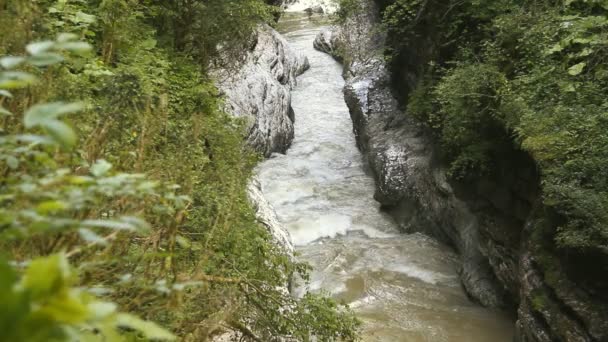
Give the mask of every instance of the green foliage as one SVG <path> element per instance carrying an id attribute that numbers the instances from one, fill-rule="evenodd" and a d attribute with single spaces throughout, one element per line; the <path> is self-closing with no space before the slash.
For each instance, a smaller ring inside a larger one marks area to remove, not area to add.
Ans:
<path id="1" fill-rule="evenodd" d="M 142 334 L 146 339 L 165 340 L 174 340 L 175 336 L 153 323 L 144 321 L 132 315 L 117 312 L 115 303 L 100 301 L 84 290 L 76 287 L 77 283 L 65 254 L 58 254 L 39 258 L 30 262 L 21 279 L 5 260 L 0 263 L 0 300 L 3 304 L 3 310 L 0 316 L 0 325 L 3 329 L 3 338 L 9 341 L 62 341 L 66 340 L 81 341 L 125 341 L 129 338 L 120 330 L 131 329 Z"/>
<path id="2" fill-rule="evenodd" d="M 24 113 L 24 127 L 28 129 L 41 129 L 41 135 L 5 135 L 0 140 L 0 158 L 6 160 L 5 175 L 2 180 L 0 219 L 0 233 L 3 238 L 16 241 L 35 236 L 44 237 L 61 232 L 78 231 L 83 242 L 90 245 L 76 247 L 67 255 L 63 253 L 31 259 L 20 280 L 16 269 L 4 260 L 0 261 L 0 299 L 4 309 L 0 317 L 5 339 L 20 341 L 98 340 L 102 338 L 113 341 L 125 340 L 118 329 L 129 328 L 137 330 L 149 338 L 174 339 L 173 335 L 152 323 L 143 321 L 133 316 L 116 312 L 115 303 L 99 301 L 85 290 L 77 287 L 76 279 L 68 261 L 68 255 L 76 255 L 83 249 L 98 244 L 104 244 L 120 231 L 137 231 L 147 226 L 141 219 L 126 216 L 115 219 L 83 219 L 81 214 L 98 208 L 102 199 L 129 195 L 142 198 L 152 193 L 153 186 L 148 186 L 141 176 L 125 174 L 110 175 L 111 164 L 101 160 L 90 167 L 91 176 L 72 175 L 68 168 L 63 168 L 52 159 L 56 145 L 68 150 L 75 146 L 76 136 L 72 128 L 61 120 L 60 116 L 82 110 L 82 105 L 56 102 L 33 105 Z M 53 50 L 63 50 L 75 52 L 89 51 L 90 47 L 74 40 L 74 36 L 65 34 L 58 37 L 57 41 L 47 41 L 29 44 L 26 49 L 30 55 L 26 57 L 3 57 L 0 62 L 6 71 L 23 64 L 46 67 L 63 61 L 63 57 Z M 5 98 L 13 95 L 6 90 L 26 87 L 36 80 L 34 76 L 25 72 L 1 71 L 0 78 Z M 104 239 L 93 231 L 102 229 L 116 230 Z"/>
<path id="3" fill-rule="evenodd" d="M 346 22 L 350 18 L 354 18 L 357 14 L 361 12 L 363 4 L 360 0 L 338 0 L 338 9 L 335 15 L 335 19 L 338 24 L 342 24 Z"/>
<path id="4" fill-rule="evenodd" d="M 305 278 L 308 266 L 292 261 L 257 221 L 245 192 L 252 170 L 259 158 L 245 144 L 244 124 L 220 111 L 222 101 L 206 70 L 221 55 L 241 56 L 252 29 L 274 11 L 259 0 L 219 1 L 40 0 L 27 6 L 9 0 L 10 12 L 0 12 L 3 29 L 19 24 L 29 36 L 0 39 L 0 50 L 14 56 L 0 59 L 0 116 L 0 173 L 0 244 L 11 260 L 6 278 L 19 285 L 30 271 L 20 265 L 68 260 L 72 267 L 58 268 L 51 279 L 62 279 L 60 292 L 47 292 L 47 298 L 59 296 L 80 306 L 75 319 L 66 323 L 61 300 L 47 318 L 39 340 L 101 340 L 168 339 L 173 336 L 149 321 L 157 321 L 185 341 L 202 341 L 230 329 L 265 340 L 285 335 L 308 341 L 314 334 L 322 340 L 355 340 L 358 322 L 348 309 L 324 297 L 308 295 L 300 301 L 282 289 L 295 273 Z M 24 313 L 14 325 L 14 334 L 33 334 L 38 332 L 27 328 L 29 313 Z M 38 301 L 21 304 L 31 309 L 40 307 Z M 194 21 L 182 21 L 187 15 L 195 15 Z M 50 36 L 58 36 L 53 42 L 43 40 Z"/>
<path id="5" fill-rule="evenodd" d="M 502 93 L 507 81 L 499 71 L 491 65 L 477 64 L 468 66 L 460 66 L 448 72 L 434 90 L 433 95 L 437 102 L 437 110 L 429 114 L 429 120 L 437 123 L 435 127 L 441 129 L 440 136 L 446 148 L 447 154 L 455 156 L 450 171 L 451 176 L 461 180 L 471 174 L 485 174 L 489 168 L 488 159 L 493 145 L 500 144 L 500 139 L 504 139 L 506 122 L 500 103 L 504 98 Z"/>
<path id="6" fill-rule="evenodd" d="M 451 166 L 452 176 L 459 179 L 473 178 L 489 173 L 505 145 L 511 145 L 529 152 L 539 165 L 542 175 L 543 203 L 560 217 L 553 237 L 558 247 L 578 253 L 608 253 L 608 183 L 604 175 L 608 165 L 607 104 L 605 94 L 608 89 L 608 70 L 605 63 L 608 50 L 608 15 L 606 1 L 504 1 L 490 2 L 468 1 L 438 3 L 398 0 L 387 7 L 384 16 L 396 63 L 404 63 L 405 67 L 417 64 L 418 86 L 406 91 L 409 112 L 432 127 L 443 144 Z M 424 52 L 415 49 L 426 38 Z"/>
<path id="7" fill-rule="evenodd" d="M 211 63 L 224 66 L 231 65 L 245 55 L 246 47 L 251 44 L 254 29 L 263 22 L 272 22 L 277 9 L 266 4 L 265 0 L 186 0 L 168 1 L 152 0 L 151 4 L 158 15 L 155 19 L 164 34 L 160 35 L 161 40 L 173 46 L 176 50 L 193 56 L 201 65 L 206 67 Z"/>

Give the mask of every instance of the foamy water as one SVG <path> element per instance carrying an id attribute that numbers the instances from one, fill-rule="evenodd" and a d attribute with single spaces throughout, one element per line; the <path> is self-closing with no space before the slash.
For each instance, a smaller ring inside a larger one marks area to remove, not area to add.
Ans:
<path id="1" fill-rule="evenodd" d="M 309 8 L 313 8 L 319 6 L 321 6 L 326 14 L 330 14 L 335 12 L 338 8 L 337 4 L 338 0 L 299 0 L 295 3 L 287 6 L 286 11 L 289 12 L 302 12 Z"/>
<path id="2" fill-rule="evenodd" d="M 458 257 L 447 247 L 428 237 L 419 234 L 407 235 L 399 233 L 393 220 L 380 210 L 379 204 L 373 199 L 374 179 L 366 170 L 366 164 L 356 147 L 350 117 L 342 95 L 343 82 L 341 66 L 330 57 L 313 49 L 312 42 L 319 29 L 305 15 L 291 15 L 287 19 L 290 32 L 286 35 L 291 45 L 309 57 L 311 69 L 298 79 L 299 84 L 291 96 L 296 117 L 294 142 L 286 155 L 276 155 L 261 164 L 258 171 L 264 194 L 274 206 L 280 220 L 289 230 L 301 259 L 313 265 L 310 283 L 301 286 L 297 291 L 324 291 L 349 304 L 364 322 L 363 339 L 365 341 L 504 342 L 511 341 L 513 322 L 503 314 L 482 308 L 471 302 L 463 291 L 458 278 Z"/>

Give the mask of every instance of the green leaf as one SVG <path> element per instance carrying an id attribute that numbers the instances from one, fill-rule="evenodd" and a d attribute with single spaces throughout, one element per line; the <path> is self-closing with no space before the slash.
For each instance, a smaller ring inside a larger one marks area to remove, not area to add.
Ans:
<path id="1" fill-rule="evenodd" d="M 72 176 L 69 178 L 69 182 L 72 184 L 77 185 L 83 185 L 92 183 L 95 180 L 91 177 L 85 176 Z"/>
<path id="2" fill-rule="evenodd" d="M 561 43 L 557 43 L 551 48 L 545 51 L 545 55 L 550 55 L 554 53 L 563 51 L 564 47 Z"/>
<path id="3" fill-rule="evenodd" d="M 80 54 L 82 54 L 88 52 L 92 50 L 92 46 L 89 44 L 85 42 L 67 42 L 57 45 L 57 48 L 69 51 L 73 53 Z"/>
<path id="4" fill-rule="evenodd" d="M 66 114 L 82 111 L 84 107 L 82 103 L 72 103 L 56 102 L 54 103 L 48 103 L 35 105 L 28 109 L 25 114 L 24 123 L 26 128 L 30 128 L 42 125 L 50 120 L 54 120 L 60 116 Z"/>
<path id="5" fill-rule="evenodd" d="M 187 238 L 181 235 L 177 235 L 175 240 L 178 245 L 183 248 L 188 249 L 192 246 L 191 241 Z"/>
<path id="6" fill-rule="evenodd" d="M 80 297 L 78 291 L 74 290 L 69 291 L 65 288 L 65 292 L 60 295 L 56 295 L 45 301 L 43 306 L 39 307 L 36 313 L 37 316 L 45 316 L 58 323 L 71 324 L 77 324 L 85 322 L 90 316 L 89 310 Z M 63 294 L 67 291 L 67 295 Z"/>
<path id="7" fill-rule="evenodd" d="M 36 211 L 40 214 L 44 215 L 61 211 L 63 211 L 69 208 L 69 207 L 65 202 L 57 200 L 48 200 L 50 201 L 45 201 L 41 203 L 36 207 Z"/>
<path id="8" fill-rule="evenodd" d="M 13 94 L 8 91 L 0 89 L 0 96 L 3 96 L 9 98 L 13 98 Z"/>
<path id="9" fill-rule="evenodd" d="M 36 145 L 40 144 L 41 145 L 55 145 L 55 141 L 46 136 L 39 135 L 25 134 L 23 135 L 18 135 L 16 136 L 16 140 L 23 142 L 32 144 Z"/>
<path id="10" fill-rule="evenodd" d="M 0 116 L 12 116 L 13 114 L 11 112 L 0 106 Z"/>
<path id="11" fill-rule="evenodd" d="M 67 259 L 64 254 L 58 254 L 45 257 L 39 258 L 32 261 L 26 271 L 21 282 L 21 288 L 29 293 L 32 299 L 36 300 L 51 296 L 62 290 L 68 281 L 70 276 L 70 269 Z"/>
<path id="12" fill-rule="evenodd" d="M 100 177 L 106 174 L 107 174 L 107 172 L 111 170 L 112 166 L 113 165 L 103 159 L 99 159 L 101 160 L 97 160 L 91 167 L 90 170 L 91 174 L 95 176 L 96 177 Z"/>
<path id="13" fill-rule="evenodd" d="M 586 65 L 586 64 L 584 61 L 573 66 L 568 69 L 568 73 L 573 76 L 579 75 L 584 69 Z"/>
<path id="14" fill-rule="evenodd" d="M 62 43 L 67 43 L 65 42 L 73 41 L 78 39 L 78 35 L 77 35 L 73 33 L 60 33 L 57 37 L 57 42 Z"/>
<path id="15" fill-rule="evenodd" d="M 573 43 L 586 44 L 590 43 L 591 41 L 591 39 L 587 38 L 576 38 L 572 40 Z"/>
<path id="16" fill-rule="evenodd" d="M 112 220 L 84 220 L 81 224 L 86 227 L 99 228 L 107 228 L 116 230 L 135 231 L 137 227 L 130 223 Z"/>
<path id="17" fill-rule="evenodd" d="M 97 320 L 101 320 L 106 318 L 115 313 L 117 308 L 116 304 L 109 302 L 94 301 L 94 302 L 88 304 L 89 312 L 93 315 L 93 319 Z"/>
<path id="18" fill-rule="evenodd" d="M 4 72 L 0 73 L 0 89 L 14 89 L 27 87 L 36 81 L 36 77 L 30 74 L 25 72 L 15 71 L 10 71 L 8 72 Z"/>
<path id="19" fill-rule="evenodd" d="M 48 133 L 53 139 L 65 148 L 70 148 L 75 146 L 77 142 L 77 138 L 76 134 L 72 128 L 64 122 L 57 120 L 50 120 L 41 125 Z"/>
<path id="20" fill-rule="evenodd" d="M 12 156 L 7 156 L 6 160 L 7 164 L 11 170 L 14 170 L 18 168 L 19 166 L 19 160 L 16 158 Z"/>
<path id="21" fill-rule="evenodd" d="M 150 229 L 150 227 L 148 223 L 144 220 L 140 218 L 131 216 L 122 216 L 124 217 L 120 217 L 120 221 L 123 222 L 130 224 L 135 227 L 138 231 L 146 231 Z"/>
<path id="22" fill-rule="evenodd" d="M 13 291 L 13 287 L 17 280 L 17 275 L 13 269 L 4 258 L 0 258 L 0 291 L 9 293 Z"/>
<path id="23" fill-rule="evenodd" d="M 91 24 L 95 22 L 96 21 L 96 17 L 94 15 L 90 15 L 79 11 L 74 16 L 70 18 L 71 21 L 76 24 L 81 23 Z"/>
<path id="24" fill-rule="evenodd" d="M 142 42 L 142 48 L 149 50 L 155 48 L 157 45 L 157 41 L 154 39 L 150 38 Z"/>
<path id="25" fill-rule="evenodd" d="M 39 67 L 43 67 L 52 65 L 60 63 L 64 61 L 64 57 L 60 55 L 55 53 L 40 53 L 36 55 L 29 58 L 28 61 L 33 65 Z"/>
<path id="26" fill-rule="evenodd" d="M 146 339 L 159 340 L 168 340 L 172 341 L 176 339 L 176 336 L 152 322 L 145 321 L 131 314 L 122 313 L 117 315 L 117 319 L 116 319 L 118 327 L 124 327 L 133 329 L 143 334 Z"/>
<path id="27" fill-rule="evenodd" d="M 26 46 L 26 50 L 32 55 L 36 55 L 47 51 L 53 47 L 55 43 L 52 41 L 42 41 L 40 42 L 36 42 L 29 44 Z"/>
<path id="28" fill-rule="evenodd" d="M 11 69 L 17 66 L 25 61 L 25 57 L 12 56 L 8 56 L 0 59 L 0 66 L 1 66 L 6 69 Z"/>
<path id="29" fill-rule="evenodd" d="M 80 228 L 78 231 L 81 238 L 85 241 L 89 243 L 97 244 L 102 245 L 107 245 L 107 241 L 103 238 L 94 232 L 89 229 L 85 228 Z"/>

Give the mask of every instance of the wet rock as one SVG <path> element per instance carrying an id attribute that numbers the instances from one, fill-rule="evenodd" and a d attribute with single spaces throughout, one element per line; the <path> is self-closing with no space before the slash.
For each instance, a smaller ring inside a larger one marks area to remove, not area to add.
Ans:
<path id="1" fill-rule="evenodd" d="M 320 5 L 316 5 L 318 6 L 309 7 L 305 9 L 305 13 L 306 12 L 311 15 L 314 14 L 324 14 L 324 8 Z"/>
<path id="2" fill-rule="evenodd" d="M 319 35 L 315 47 L 331 54 L 339 43 L 349 57 L 344 74 L 347 81 L 344 91 L 346 101 L 349 107 L 359 148 L 365 154 L 377 180 L 375 197 L 397 220 L 406 232 L 424 232 L 450 244 L 460 253 L 462 262 L 461 277 L 463 285 L 471 296 L 486 306 L 511 305 L 517 309 L 516 340 L 522 342 L 577 341 L 608 341 L 608 307 L 604 294 L 591 292 L 581 281 L 581 276 L 572 276 L 571 269 L 566 270 L 563 256 L 554 249 L 553 235 L 539 235 L 539 223 L 547 219 L 546 213 L 534 217 L 533 207 L 542 208 L 536 185 L 538 180 L 534 164 L 513 155 L 505 156 L 505 165 L 498 167 L 500 182 L 485 180 L 470 184 L 457 184 L 446 179 L 446 166 L 438 156 L 440 151 L 426 128 L 401 110 L 391 90 L 391 78 L 382 59 L 370 51 L 383 50 L 383 36 L 374 32 L 374 25 L 380 21 L 373 1 L 368 0 L 366 11 L 349 20 L 338 36 Z M 554 231 L 555 225 L 549 224 L 548 232 Z M 404 69 L 403 74 L 413 75 Z"/>
<path id="3" fill-rule="evenodd" d="M 339 40 L 338 38 L 340 34 L 339 29 L 336 27 L 326 29 L 322 30 L 315 38 L 313 44 L 315 49 L 319 51 L 324 52 L 330 55 L 340 61 L 341 57 L 339 54 Z"/>
<path id="4" fill-rule="evenodd" d="M 257 178 L 252 178 L 248 187 L 248 197 L 256 212 L 256 217 L 259 223 L 266 227 L 276 244 L 285 250 L 288 255 L 293 256 L 294 252 L 294 247 L 289 233 L 285 227 L 279 222 L 275 211 L 271 204 L 267 201 L 262 192 L 261 184 Z"/>
<path id="5" fill-rule="evenodd" d="M 524 243 L 520 260 L 520 275 L 521 283 L 517 327 L 519 342 L 569 341 L 608 341 L 608 307 L 602 294 L 594 295 L 580 283 L 572 280 L 566 271 L 561 258 L 551 246 L 551 237 L 546 233 L 548 225 L 547 220 L 541 215 L 537 215 L 529 220 L 524 231 Z"/>
<path id="6" fill-rule="evenodd" d="M 237 117 L 242 117 L 246 119 L 249 133 L 247 140 L 252 147 L 267 157 L 274 152 L 284 153 L 290 145 L 293 138 L 293 111 L 291 107 L 291 90 L 296 84 L 296 77 L 308 69 L 309 65 L 307 58 L 292 51 L 284 38 L 269 26 L 264 25 L 259 28 L 256 34 L 255 43 L 247 54 L 246 58 L 233 69 L 216 71 L 215 75 L 218 80 L 218 87 L 226 97 L 226 111 Z"/>
<path id="7" fill-rule="evenodd" d="M 350 58 L 354 56 L 345 73 L 347 80 L 344 91 L 345 99 L 350 111 L 358 146 L 365 154 L 377 180 L 375 198 L 396 217 L 402 229 L 407 232 L 423 232 L 434 236 L 455 247 L 462 258 L 461 277 L 464 287 L 471 296 L 486 306 L 503 306 L 503 288 L 497 280 L 487 259 L 482 253 L 479 233 L 481 222 L 455 194 L 445 175 L 445 170 L 437 167 L 433 140 L 424 127 L 401 111 L 398 103 L 390 90 L 390 75 L 381 56 L 377 54 L 378 48 L 382 43 L 382 37 L 377 35 L 372 27 L 379 19 L 371 3 L 367 12 L 352 20 L 338 37 L 328 39 L 327 33 L 318 37 L 319 47 L 330 51 L 334 49 L 323 46 L 328 44 L 335 48 L 335 41 L 340 41 Z"/>

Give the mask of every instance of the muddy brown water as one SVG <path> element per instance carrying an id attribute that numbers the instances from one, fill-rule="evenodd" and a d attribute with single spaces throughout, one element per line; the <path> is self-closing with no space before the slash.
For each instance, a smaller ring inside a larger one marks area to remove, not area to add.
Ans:
<path id="1" fill-rule="evenodd" d="M 297 248 L 298 258 L 311 264 L 313 268 L 310 283 L 298 290 L 324 291 L 349 304 L 363 322 L 363 341 L 444 342 L 510 342 L 513 337 L 513 321 L 506 314 L 481 307 L 470 301 L 463 290 L 458 277 L 458 257 L 449 247 L 421 234 L 408 235 L 400 233 L 392 219 L 380 210 L 379 204 L 373 199 L 374 182 L 356 145 L 348 110 L 343 98 L 342 67 L 329 56 L 313 49 L 313 39 L 327 22 L 323 17 L 289 13 L 278 26 L 293 48 L 299 50 L 310 59 L 311 69 L 298 78 L 298 85 L 291 95 L 296 118 L 294 143 L 286 155 L 276 155 L 261 164 L 257 171 L 266 197 L 275 208 L 280 220 L 288 229 Z"/>

